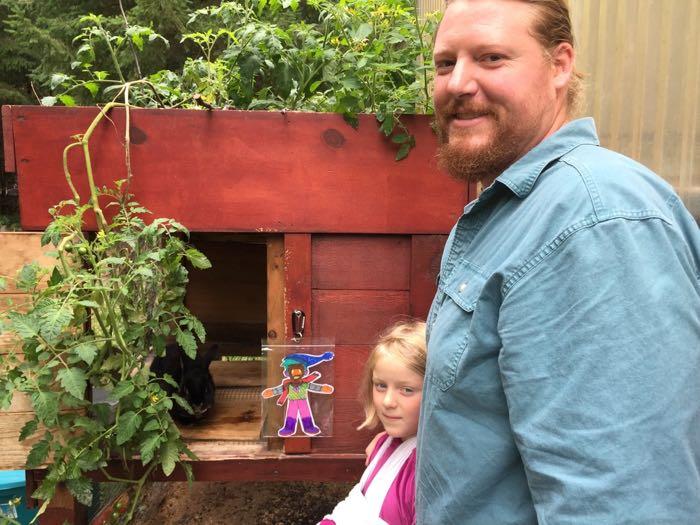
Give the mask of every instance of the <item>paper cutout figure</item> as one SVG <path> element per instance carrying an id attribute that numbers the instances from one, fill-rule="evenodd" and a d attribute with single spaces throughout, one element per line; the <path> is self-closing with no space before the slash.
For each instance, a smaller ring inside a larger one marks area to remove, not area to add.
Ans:
<path id="1" fill-rule="evenodd" d="M 281 406 L 287 403 L 284 426 L 277 431 L 279 437 L 289 437 L 296 433 L 298 420 L 300 420 L 303 433 L 309 436 L 315 436 L 321 433 L 321 429 L 315 423 L 307 395 L 312 392 L 322 394 L 330 394 L 335 390 L 332 385 L 315 383 L 321 376 L 320 372 L 316 371 L 308 373 L 310 368 L 322 362 L 332 360 L 334 356 L 333 352 L 327 352 L 321 355 L 317 355 L 297 353 L 287 355 L 281 362 L 284 378 L 281 384 L 263 390 L 262 397 L 266 399 L 276 396 L 280 396 L 276 403 Z"/>

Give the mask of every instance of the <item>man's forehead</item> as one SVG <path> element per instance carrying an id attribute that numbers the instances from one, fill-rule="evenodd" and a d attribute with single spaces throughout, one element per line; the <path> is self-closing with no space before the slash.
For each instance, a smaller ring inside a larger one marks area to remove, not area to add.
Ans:
<path id="1" fill-rule="evenodd" d="M 500 43 L 505 39 L 511 39 L 516 33 L 524 36 L 531 35 L 531 29 L 536 12 L 534 7 L 530 4 L 521 0 L 452 0 L 447 6 L 436 35 L 436 48 L 444 37 L 455 36 L 463 39 L 468 28 L 468 34 L 486 40 L 493 40 L 493 44 Z"/>

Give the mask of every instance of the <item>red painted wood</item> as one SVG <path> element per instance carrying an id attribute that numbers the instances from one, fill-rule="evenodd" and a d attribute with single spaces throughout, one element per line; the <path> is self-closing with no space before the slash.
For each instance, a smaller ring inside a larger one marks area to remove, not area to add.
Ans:
<path id="1" fill-rule="evenodd" d="M 205 461 L 191 463 L 196 481 L 334 481 L 338 482 L 357 481 L 364 470 L 364 454 L 336 454 L 320 453 L 316 454 L 290 456 L 286 455 L 267 457 L 234 459 L 209 462 Z M 154 481 L 186 481 L 184 471 L 178 466 L 170 477 L 165 477 L 161 470 L 155 470 L 150 479 Z M 130 475 L 124 469 L 120 461 L 113 461 L 107 468 L 108 474 L 121 477 Z M 139 461 L 134 461 L 130 463 L 135 477 L 143 474 L 144 468 Z M 91 478 L 100 481 L 106 481 L 100 471 L 90 473 Z"/>
<path id="2" fill-rule="evenodd" d="M 360 290 L 334 291 L 314 290 L 312 294 L 312 308 L 314 312 L 311 324 L 316 335 L 322 337 L 334 337 L 337 345 L 353 345 L 372 344 L 380 332 L 390 325 L 410 315 L 409 301 L 409 293 L 405 291 L 368 291 Z"/>
<path id="3" fill-rule="evenodd" d="M 313 331 L 310 320 L 312 316 L 311 285 L 311 235 L 305 234 L 288 234 L 284 236 L 285 250 L 285 323 L 289 323 L 284 330 L 288 337 L 292 337 L 291 315 L 294 310 L 302 310 L 306 315 L 304 337 L 311 337 Z M 291 438 L 284 440 L 284 449 L 286 454 L 307 454 L 311 452 L 312 444 L 310 438 Z"/>
<path id="4" fill-rule="evenodd" d="M 334 401 L 333 436 L 329 439 L 318 439 L 314 441 L 314 451 L 345 453 L 350 452 L 363 453 L 366 446 L 375 432 L 366 430 L 360 431 L 356 430 L 364 419 L 364 412 L 359 399 L 362 373 L 368 356 L 372 346 L 368 345 L 346 346 L 342 345 L 336 347 L 334 386 L 335 384 Z"/>
<path id="5" fill-rule="evenodd" d="M 336 114 L 138 109 L 132 111 L 132 164 L 134 176 L 132 189 L 139 201 L 159 216 L 175 217 L 193 231 L 242 231 L 385 233 L 448 233 L 466 201 L 466 188 L 437 170 L 435 156 L 436 141 L 426 116 L 406 117 L 406 125 L 416 137 L 417 147 L 401 163 L 394 160 L 396 146 L 378 132 L 375 117 L 362 114 L 358 130 L 353 129 Z M 17 164 L 22 228 L 30 230 L 43 229 L 49 219 L 48 208 L 70 195 L 62 171 L 62 152 L 72 135 L 84 132 L 97 112 L 95 108 L 50 108 L 34 106 L 12 106 L 11 119 Z M 119 108 L 110 115 L 115 125 L 106 120 L 98 126 L 91 140 L 91 155 L 98 185 L 107 184 L 125 176 L 124 155 L 121 145 L 125 112 Z M 88 198 L 81 152 L 77 147 L 70 152 L 70 164 L 82 196 Z"/>
<path id="6" fill-rule="evenodd" d="M 439 272 L 442 253 L 447 236 L 443 235 L 413 235 L 412 244 L 410 307 L 411 315 L 417 318 L 425 319 L 431 305 L 436 288 L 436 279 Z"/>
<path id="7" fill-rule="evenodd" d="M 16 173 L 15 153 L 13 129 L 12 106 L 2 106 L 2 128 L 4 159 L 4 171 L 10 173 Z"/>
<path id="8" fill-rule="evenodd" d="M 318 289 L 391 290 L 408 290 L 410 281 L 411 240 L 406 236 L 392 236 L 380 235 L 376 236 L 354 235 L 314 235 L 312 243 L 312 288 Z"/>

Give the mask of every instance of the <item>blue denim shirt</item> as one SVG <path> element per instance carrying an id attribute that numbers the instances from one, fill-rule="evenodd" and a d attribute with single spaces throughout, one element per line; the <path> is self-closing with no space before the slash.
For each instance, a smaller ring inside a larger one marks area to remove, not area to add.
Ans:
<path id="1" fill-rule="evenodd" d="M 428 319 L 429 349 L 418 439 L 417 494 L 418 523 L 423 525 L 592 524 L 698 525 L 700 519 L 700 237 L 697 224 L 668 184 L 633 160 L 600 147 L 591 118 L 568 123 L 510 167 L 466 209 L 448 238 L 442 261 L 438 289 Z"/>

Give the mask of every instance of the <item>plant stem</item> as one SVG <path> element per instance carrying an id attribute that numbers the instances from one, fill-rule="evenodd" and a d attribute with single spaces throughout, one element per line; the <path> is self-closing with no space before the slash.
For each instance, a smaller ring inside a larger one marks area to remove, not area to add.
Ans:
<path id="1" fill-rule="evenodd" d="M 142 78 L 142 74 L 140 68 L 138 57 L 133 43 L 131 39 L 129 39 L 130 48 L 134 57 L 138 78 Z M 118 0 L 119 6 L 122 16 L 124 20 L 125 28 L 127 32 L 130 26 L 123 7 L 122 0 Z"/>

